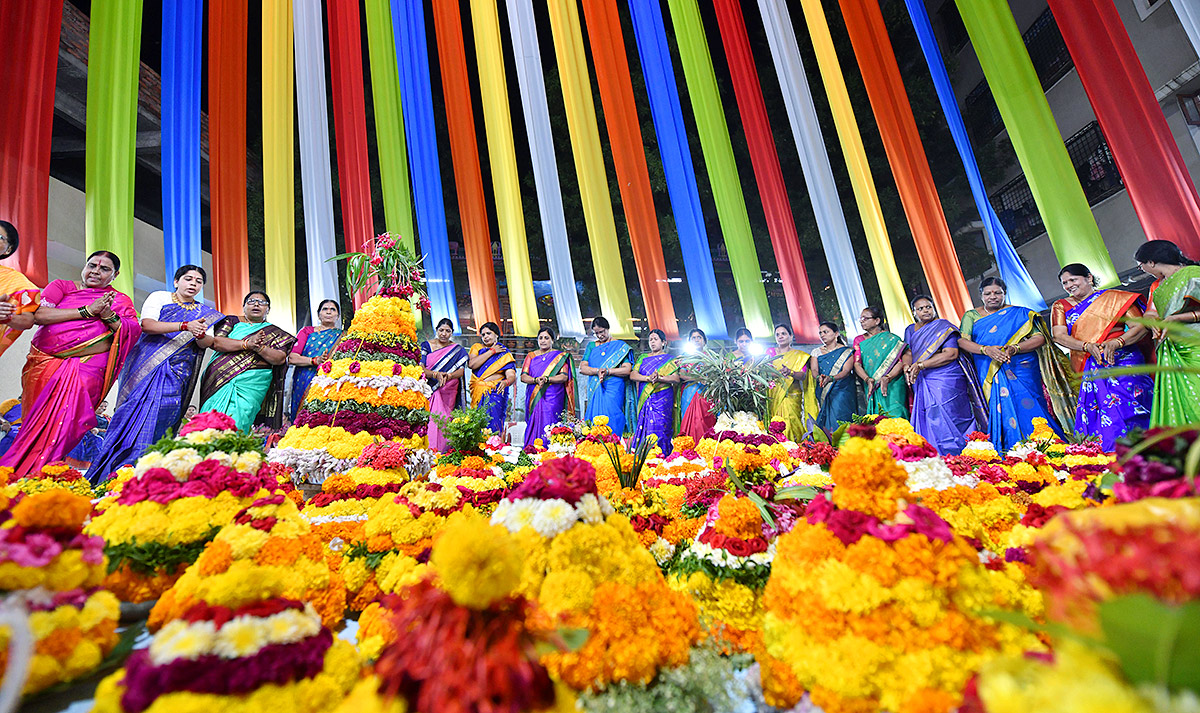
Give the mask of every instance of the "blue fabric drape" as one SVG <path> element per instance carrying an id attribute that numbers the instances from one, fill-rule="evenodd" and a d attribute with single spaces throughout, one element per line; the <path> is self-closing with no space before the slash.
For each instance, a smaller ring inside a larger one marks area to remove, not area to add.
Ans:
<path id="1" fill-rule="evenodd" d="M 185 264 L 201 265 L 200 192 L 200 94 L 202 50 L 203 0 L 165 0 L 163 4 L 162 27 L 161 126 L 162 190 L 165 282 L 171 286 L 176 269 Z"/>
<path id="2" fill-rule="evenodd" d="M 696 181 L 660 4 L 657 0 L 628 0 L 660 152 L 697 324 L 711 338 L 726 338 L 728 334 L 720 299 L 717 289 L 710 248 Z"/>
<path id="3" fill-rule="evenodd" d="M 930 20 L 922 0 L 905 0 L 906 5 L 932 76 L 937 93 L 956 146 L 963 162 L 972 193 L 984 224 L 987 237 L 997 261 L 1001 275 L 1008 286 L 1009 301 L 1014 304 L 1025 306 L 1041 311 L 1047 308 L 1045 301 L 1021 260 L 1000 221 L 986 194 L 981 176 L 939 47 L 935 38 Z"/>
<path id="4" fill-rule="evenodd" d="M 450 258 L 444 199 L 437 145 L 423 3 L 419 0 L 391 0 L 392 17 L 403 113 L 416 213 L 417 233 L 426 271 L 427 287 L 434 315 L 449 317 L 454 324 L 454 332 L 461 333 Z"/>

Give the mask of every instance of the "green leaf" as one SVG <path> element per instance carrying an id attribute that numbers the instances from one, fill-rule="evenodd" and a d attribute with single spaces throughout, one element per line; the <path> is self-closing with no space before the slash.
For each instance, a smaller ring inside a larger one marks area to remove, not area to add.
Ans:
<path id="1" fill-rule="evenodd" d="M 775 501 L 792 499 L 799 500 L 811 500 L 816 497 L 817 489 L 811 486 L 798 485 L 779 488 L 776 492 Z"/>
<path id="2" fill-rule="evenodd" d="M 1106 646 L 1116 655 L 1127 678 L 1134 684 L 1148 684 L 1164 686 L 1173 691 L 1200 689 L 1200 602 L 1195 601 L 1182 605 L 1167 604 L 1147 594 L 1139 593 L 1104 601 L 1099 608 L 1099 619 Z"/>

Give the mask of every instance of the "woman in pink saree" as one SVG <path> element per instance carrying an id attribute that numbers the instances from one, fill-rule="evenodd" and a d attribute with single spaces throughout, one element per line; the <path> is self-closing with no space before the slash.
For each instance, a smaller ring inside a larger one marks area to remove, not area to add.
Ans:
<path id="1" fill-rule="evenodd" d="M 446 317 L 437 323 L 435 340 L 421 342 L 422 364 L 432 392 L 429 407 L 430 414 L 448 419 L 458 404 L 461 391 L 460 387 L 468 357 L 466 349 L 452 341 L 453 323 Z M 431 417 L 427 431 L 429 448 L 439 452 L 445 451 L 447 444 L 445 437 L 441 434 L 437 421 Z"/>
<path id="2" fill-rule="evenodd" d="M 15 477 L 23 477 L 49 463 L 62 460 L 96 424 L 96 409 L 113 383 L 130 350 L 141 334 L 140 324 L 130 298 L 109 285 L 121 269 L 119 258 L 108 251 L 97 251 L 88 257 L 79 283 L 56 279 L 43 290 L 41 304 L 33 317 L 38 325 L 22 375 L 22 428 L 16 440 L 0 461 L 0 466 L 13 467 Z"/>

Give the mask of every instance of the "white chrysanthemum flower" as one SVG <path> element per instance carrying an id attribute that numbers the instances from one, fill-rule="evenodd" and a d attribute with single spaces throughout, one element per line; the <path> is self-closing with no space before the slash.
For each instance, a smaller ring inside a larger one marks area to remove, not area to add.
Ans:
<path id="1" fill-rule="evenodd" d="M 490 525 L 495 525 L 504 524 L 507 516 L 512 506 L 512 501 L 506 500 L 502 500 L 497 503 L 489 521 Z"/>
<path id="2" fill-rule="evenodd" d="M 216 626 L 210 620 L 191 623 L 181 620 L 174 620 L 164 625 L 153 639 L 149 647 L 149 653 L 153 663 L 160 666 L 177 659 L 186 659 L 193 660 L 210 652 L 217 638 Z"/>
<path id="3" fill-rule="evenodd" d="M 595 524 L 603 521 L 604 516 L 599 498 L 594 494 L 588 493 L 583 495 L 575 507 L 577 519 L 589 524 Z"/>
<path id="4" fill-rule="evenodd" d="M 526 527 L 533 527 L 533 521 L 540 501 L 531 498 L 527 498 L 516 501 L 512 501 L 503 522 L 504 526 L 511 532 L 516 533 Z"/>
<path id="5" fill-rule="evenodd" d="M 236 458 L 233 461 L 232 467 L 239 472 L 248 473 L 256 473 L 263 460 L 261 455 L 256 452 L 250 451 L 237 454 Z"/>
<path id="6" fill-rule="evenodd" d="M 217 636 L 213 646 L 213 652 L 223 658 L 229 659 L 242 658 L 252 655 L 257 652 L 269 643 L 269 627 L 262 619 L 246 616 L 240 616 L 230 620 L 217 632 Z"/>
<path id="7" fill-rule="evenodd" d="M 264 622 L 266 626 L 270 643 L 293 643 L 315 635 L 320 631 L 321 621 L 315 610 L 311 611 L 311 604 L 307 604 L 305 610 L 290 609 L 268 617 Z"/>
<path id="8" fill-rule="evenodd" d="M 223 466 L 232 468 L 234 460 L 232 455 L 223 451 L 216 451 L 209 454 L 207 458 L 209 460 L 213 460 L 218 462 Z"/>
<path id="9" fill-rule="evenodd" d="M 601 495 L 599 498 L 600 506 L 602 514 L 606 517 L 613 515 L 615 510 L 606 497 Z"/>
<path id="10" fill-rule="evenodd" d="M 201 460 L 199 453 L 194 448 L 184 448 L 171 451 L 163 459 L 159 467 L 165 468 L 171 472 L 175 479 L 181 482 L 185 481 L 192 470 Z"/>
<path id="11" fill-rule="evenodd" d="M 670 562 L 675 552 L 676 548 L 673 544 L 661 537 L 659 537 L 648 549 L 655 559 L 657 564 L 661 567 Z"/>
<path id="12" fill-rule="evenodd" d="M 932 457 L 913 461 L 904 461 L 900 462 L 908 474 L 906 486 L 910 491 L 914 491 L 927 489 L 942 490 L 952 487 L 956 484 L 951 471 L 944 461 L 936 457 Z"/>
<path id="13" fill-rule="evenodd" d="M 154 451 L 145 454 L 138 459 L 135 469 L 136 474 L 140 476 L 149 470 L 160 466 L 164 457 L 162 453 Z"/>
<path id="14" fill-rule="evenodd" d="M 561 499 L 548 499 L 540 502 L 533 515 L 531 526 L 544 537 L 551 538 L 569 529 L 576 521 L 575 507 Z"/>

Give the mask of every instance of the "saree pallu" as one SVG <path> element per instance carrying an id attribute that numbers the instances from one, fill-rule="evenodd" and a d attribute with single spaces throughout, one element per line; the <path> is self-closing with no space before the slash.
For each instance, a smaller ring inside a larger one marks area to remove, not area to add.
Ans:
<path id="1" fill-rule="evenodd" d="M 697 444 L 715 425 L 717 420 L 712 408 L 712 404 L 704 397 L 704 386 L 697 382 L 686 382 L 681 390 L 681 397 L 678 412 L 679 418 L 678 435 L 691 437 Z"/>
<path id="2" fill-rule="evenodd" d="M 799 377 L 785 376 L 770 391 L 770 420 L 784 422 L 787 439 L 794 442 L 800 442 L 815 426 L 819 409 L 816 393 L 816 379 L 810 364 L 811 355 L 797 349 L 792 349 L 785 354 L 771 357 L 771 362 L 777 366 L 785 366 L 794 372 L 802 372 Z"/>
<path id="3" fill-rule="evenodd" d="M 971 362 L 961 351 L 956 359 L 942 366 L 922 370 L 913 386 L 914 395 L 912 421 L 915 430 L 943 455 L 957 455 L 965 447 L 968 434 L 973 431 L 987 431 L 988 425 L 984 398 Z M 958 348 L 958 328 L 946 320 L 939 318 L 917 329 L 916 325 L 909 325 L 905 334 L 905 342 L 911 350 L 914 363 L 928 359 L 944 348 Z"/>
<path id="4" fill-rule="evenodd" d="M 446 451 L 447 441 L 440 431 L 439 424 L 432 416 L 437 415 L 447 419 L 458 405 L 462 379 L 448 380 L 438 389 L 436 379 L 430 379 L 429 383 L 432 389 L 429 408 L 431 416 L 427 432 L 429 448 L 441 452 Z M 435 350 L 430 342 L 424 340 L 421 344 L 422 363 L 428 370 L 451 373 L 465 366 L 468 358 L 466 350 L 460 345 L 453 343 Z"/>
<path id="5" fill-rule="evenodd" d="M 1075 418 L 1075 433 L 1080 436 L 1099 437 L 1104 449 L 1111 451 L 1115 441 L 1131 429 L 1149 427 L 1155 381 L 1149 374 L 1122 375 L 1103 378 L 1090 378 L 1094 372 L 1103 368 L 1085 352 L 1072 350 L 1071 361 L 1073 369 L 1082 375 Z M 1069 334 L 1079 340 L 1098 343 L 1120 335 L 1125 330 L 1119 321 L 1126 315 L 1140 316 L 1139 294 L 1114 290 L 1094 292 L 1075 306 L 1066 300 L 1057 301 L 1052 309 L 1052 324 L 1067 327 Z M 1115 353 L 1115 367 L 1138 367 L 1147 364 L 1143 344 L 1125 345 Z"/>
<path id="6" fill-rule="evenodd" d="M 302 356 L 315 358 L 324 354 L 334 347 L 343 330 L 333 328 L 322 330 L 318 330 L 311 326 L 303 327 L 297 337 L 297 346 L 303 343 L 299 353 Z M 294 419 L 311 383 L 317 372 L 317 366 L 300 366 L 294 367 L 289 417 Z"/>
<path id="7" fill-rule="evenodd" d="M 590 421 L 599 416 L 607 417 L 610 430 L 618 436 L 624 435 L 628 424 L 627 409 L 632 410 L 632 392 L 628 392 L 628 381 L 625 377 L 609 376 L 602 380 L 597 376 L 590 376 L 588 380 L 588 397 L 584 419 Z M 631 348 L 624 342 L 613 339 L 603 344 L 591 343 L 585 353 L 585 359 L 589 366 L 599 369 L 611 369 L 627 362 L 631 362 Z"/>
<path id="8" fill-rule="evenodd" d="M 1154 374 L 1154 390 L 1150 423 L 1151 427 L 1171 426 L 1200 422 L 1200 327 L 1194 324 L 1174 323 L 1164 333 L 1157 346 L 1157 361 L 1160 367 L 1190 370 L 1186 371 L 1159 371 Z M 1151 293 L 1153 304 L 1160 318 L 1195 309 L 1200 301 L 1200 266 L 1185 266 L 1155 286 Z"/>
<path id="9" fill-rule="evenodd" d="M 889 372 L 901 358 L 905 345 L 903 340 L 892 332 L 885 331 L 870 337 L 860 335 L 854 339 L 854 347 L 866 373 L 878 383 L 879 379 Z M 891 417 L 909 419 L 909 413 L 907 405 L 907 385 L 903 377 L 899 376 L 888 384 L 888 394 L 884 395 L 878 385 L 866 398 L 866 415 L 881 415 Z"/>
<path id="10" fill-rule="evenodd" d="M 654 435 L 664 455 L 671 453 L 675 394 L 674 385 L 666 383 L 637 382 L 636 428 L 634 434 L 634 442 L 639 444 L 650 435 Z M 657 373 L 662 377 L 677 373 L 678 369 L 673 356 L 667 354 L 660 355 L 643 355 L 639 357 L 634 368 L 644 377 Z"/>
<path id="11" fill-rule="evenodd" d="M 36 285 L 29 280 L 20 272 L 11 268 L 0 266 L 0 294 L 8 295 L 8 301 L 14 308 L 14 316 L 36 311 L 40 301 L 40 292 Z M 12 329 L 5 324 L 0 324 L 0 356 L 20 337 L 21 330 Z"/>
<path id="12" fill-rule="evenodd" d="M 201 403 L 200 412 L 215 410 L 231 416 L 240 430 L 247 432 L 258 420 L 273 429 L 280 428 L 283 416 L 283 378 L 287 367 L 273 365 L 254 352 L 244 350 L 230 353 L 220 353 L 213 358 L 203 376 L 200 393 Z M 256 323 L 242 322 L 236 317 L 228 317 L 218 324 L 215 332 L 216 336 L 239 340 L 261 330 L 267 335 L 266 347 L 288 352 L 296 338 L 279 327 L 265 322 Z"/>
<path id="13" fill-rule="evenodd" d="M 551 377 L 565 373 L 568 377 L 567 382 L 559 384 L 548 383 L 544 385 L 528 385 L 526 391 L 526 419 L 525 444 L 532 444 L 538 439 L 543 439 L 543 443 L 548 443 L 546 431 L 550 426 L 562 420 L 564 412 L 574 414 L 574 390 L 573 375 L 569 354 L 553 350 L 543 355 L 531 353 L 526 356 L 522 371 L 532 377 L 537 378 L 543 376 Z"/>
<path id="14" fill-rule="evenodd" d="M 470 389 L 473 408 L 482 408 L 487 411 L 489 418 L 489 427 L 498 434 L 502 434 L 507 413 L 509 395 L 508 389 L 503 386 L 503 372 L 515 368 L 515 360 L 507 348 L 501 346 L 501 352 L 492 355 L 472 377 L 470 381 Z M 483 344 L 474 344 L 469 352 L 471 357 L 477 356 L 484 351 Z"/>
<path id="15" fill-rule="evenodd" d="M 841 372 L 853 357 L 853 349 L 844 346 L 830 353 L 817 356 L 817 365 L 819 373 L 830 377 L 830 381 L 821 390 L 819 394 L 820 407 L 816 425 L 828 434 L 837 430 L 840 422 L 851 422 L 856 404 L 856 384 L 853 374 L 839 380 L 832 380 L 832 376 Z"/>
<path id="16" fill-rule="evenodd" d="M 1064 423 L 1068 431 L 1073 424 L 1074 409 L 1068 388 L 1055 372 L 1044 378 L 1041 351 L 1049 349 L 1061 356 L 1048 338 L 1046 344 L 1034 352 L 1014 354 L 1007 363 L 1000 363 L 983 354 L 971 355 L 977 375 L 982 379 L 982 390 L 987 402 L 991 441 L 1002 454 L 1033 433 L 1032 419 L 1043 418 L 1062 436 L 1065 431 L 1059 426 Z M 1014 346 L 1036 333 L 1046 336 L 1039 315 L 1028 308 L 1009 306 L 983 317 L 975 310 L 968 311 L 963 320 L 961 335 L 981 345 L 997 347 Z M 1057 409 L 1053 414 L 1047 402 L 1047 392 L 1055 394 L 1063 404 L 1062 415 Z"/>
<path id="17" fill-rule="evenodd" d="M 144 334 L 130 352 L 121 376 L 115 412 L 88 473 L 89 480 L 94 484 L 101 482 L 123 465 L 134 463 L 148 447 L 159 440 L 170 430 L 177 430 L 196 385 L 204 352 L 196 346 L 194 337 L 186 330 L 160 335 Z M 221 312 L 204 305 L 197 310 L 187 310 L 173 303 L 162 307 L 158 321 L 171 322 L 204 319 L 214 322 L 222 317 Z"/>
<path id="18" fill-rule="evenodd" d="M 136 313 L 128 297 L 110 287 L 78 289 L 71 281 L 55 280 L 42 293 L 42 304 L 63 309 L 73 309 L 90 304 L 106 292 L 116 293 L 112 308 L 120 318 L 120 326 L 113 332 L 100 320 L 76 320 L 40 327 L 35 335 L 22 375 L 22 425 L 19 434 L 0 462 L 0 466 L 13 467 L 15 477 L 23 477 L 47 464 L 64 458 L 97 423 L 96 408 L 107 393 L 141 332 Z M 72 355 L 108 339 L 109 351 L 85 356 Z"/>

